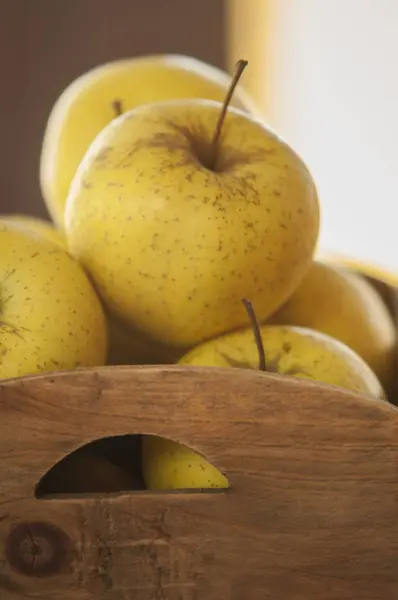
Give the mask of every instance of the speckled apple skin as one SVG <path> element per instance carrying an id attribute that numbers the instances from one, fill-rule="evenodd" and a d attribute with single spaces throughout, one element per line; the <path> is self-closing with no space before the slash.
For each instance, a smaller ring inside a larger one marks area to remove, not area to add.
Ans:
<path id="1" fill-rule="evenodd" d="M 304 327 L 284 325 L 263 325 L 260 330 L 264 348 L 266 369 L 267 372 L 313 380 L 336 386 L 378 399 L 385 400 L 385 392 L 378 378 L 365 361 L 354 351 L 345 344 L 326 334 Z M 202 366 L 249 368 L 257 370 L 259 363 L 259 356 L 252 329 L 246 328 L 203 343 L 190 350 L 179 360 L 179 364 Z"/>
<path id="2" fill-rule="evenodd" d="M 53 106 L 45 129 L 40 160 L 40 182 L 42 194 L 50 214 L 59 229 L 63 230 L 65 205 L 69 188 L 79 164 L 93 139 L 117 114 L 118 110 L 125 112 L 143 104 L 162 100 L 182 98 L 205 98 L 222 101 L 230 83 L 230 76 L 222 70 L 192 57 L 172 54 L 156 54 L 112 61 L 95 67 L 77 78 L 63 91 Z M 260 113 L 251 98 L 239 84 L 232 100 L 233 105 L 256 114 Z"/>
<path id="3" fill-rule="evenodd" d="M 17 225 L 0 221 L 0 379 L 84 366 L 104 365 L 106 359 L 107 347 L 107 328 L 101 303 L 82 267 L 60 246 L 38 234 L 25 230 Z"/>
<path id="4" fill-rule="evenodd" d="M 67 202 L 65 222 L 69 250 L 90 272 L 106 304 L 132 326 L 165 343 L 186 347 L 248 323 L 241 301 L 244 296 L 252 300 L 259 320 L 264 320 L 293 292 L 311 264 L 319 229 L 319 207 L 316 189 L 309 171 L 296 153 L 263 123 L 234 108 L 229 109 L 224 125 L 214 168 L 207 168 L 210 144 L 221 106 L 218 102 L 194 99 L 153 104 L 138 108 L 115 119 L 97 137 L 80 165 L 72 184 Z"/>

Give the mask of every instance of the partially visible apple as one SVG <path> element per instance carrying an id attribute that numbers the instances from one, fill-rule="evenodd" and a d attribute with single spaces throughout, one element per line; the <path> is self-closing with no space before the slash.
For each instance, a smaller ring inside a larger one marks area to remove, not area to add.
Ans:
<path id="1" fill-rule="evenodd" d="M 55 228 L 52 223 L 41 218 L 30 215 L 15 213 L 17 214 L 12 213 L 8 214 L 0 214 L 0 221 L 13 224 L 34 233 L 36 233 L 57 244 L 66 251 L 67 249 L 66 240 L 62 233 Z"/>
<path id="2" fill-rule="evenodd" d="M 40 164 L 40 178 L 42 193 L 51 216 L 59 228 L 64 227 L 64 207 L 70 184 L 80 162 L 92 141 L 101 130 L 117 115 L 140 105 L 163 100 L 185 98 L 206 98 L 222 101 L 229 83 L 229 78 L 225 72 L 191 57 L 165 54 L 119 60 L 101 65 L 80 76 L 65 89 L 53 107 L 47 124 L 43 142 Z M 253 102 L 241 88 L 232 103 L 239 108 L 256 112 Z"/>
<path id="3" fill-rule="evenodd" d="M 390 389 L 394 375 L 394 362 L 397 343 L 397 337 L 394 322 L 383 299 L 379 293 L 364 277 L 341 266 L 317 260 L 313 264 L 296 290 L 278 311 L 267 320 L 268 324 L 296 325 L 318 330 L 340 340 L 359 354 L 369 365 L 378 377 L 386 390 Z"/>
<path id="4" fill-rule="evenodd" d="M 108 325 L 109 340 L 107 364 L 113 365 L 173 363 L 181 357 L 184 351 L 161 344 L 148 339 L 138 332 L 133 331 L 117 319 L 106 314 Z M 43 219 L 34 216 L 22 214 L 6 214 L 0 216 L 0 220 L 9 223 L 50 240 L 67 251 L 66 240 L 62 233 L 51 223 Z"/>
<path id="5" fill-rule="evenodd" d="M 248 295 L 258 307 L 259 319 L 264 320 L 293 292 L 310 266 L 319 230 L 319 212 L 317 192 L 310 174 L 299 156 L 262 122 L 237 109 L 227 107 L 242 66 L 233 79 L 225 103 L 198 99 L 154 103 L 125 113 L 102 130 L 91 146 L 79 167 L 70 189 L 66 211 L 66 233 L 69 250 L 87 269 L 109 310 L 136 330 L 163 344 L 188 347 L 246 324 L 240 297 Z"/>
<path id="6" fill-rule="evenodd" d="M 15 224 L 5 222 L 0 220 L 0 278 L 1 284 L 0 307 L 0 378 L 16 377 L 28 374 L 73 368 L 77 366 L 95 366 L 105 364 L 107 352 L 107 328 L 104 314 L 100 301 L 81 266 L 63 249 L 51 240 Z"/>
<path id="7" fill-rule="evenodd" d="M 321 251 L 317 251 L 317 259 L 318 259 L 325 263 L 343 267 L 349 270 L 360 274 L 372 280 L 378 280 L 394 288 L 398 288 L 398 273 L 384 268 L 379 265 L 362 260 L 358 257 L 343 255 L 336 253 Z"/>
<path id="8" fill-rule="evenodd" d="M 259 326 L 251 304 L 247 302 L 247 308 L 252 320 L 252 327 L 228 334 L 203 343 L 190 351 L 180 359 L 179 364 L 188 365 L 254 369 L 323 382 L 351 390 L 373 398 L 377 401 L 385 401 L 385 393 L 378 379 L 362 358 L 344 344 L 328 335 L 305 328 L 289 326 Z M 156 436 L 144 436 L 142 443 L 142 469 L 144 481 L 149 489 L 154 490 L 160 489 L 228 487 L 228 480 L 218 469 L 194 451 L 174 441 Z"/>
<path id="9" fill-rule="evenodd" d="M 323 262 L 339 267 L 360 275 L 366 279 L 377 291 L 383 299 L 393 319 L 396 327 L 398 324 L 398 273 L 383 268 L 375 264 L 362 261 L 358 258 L 344 256 L 324 253 L 321 258 Z"/>
<path id="10" fill-rule="evenodd" d="M 142 468 L 144 481 L 147 489 L 152 490 L 201 488 L 229 488 L 228 479 L 214 466 L 199 454 L 179 443 L 162 437 L 146 435 L 142 437 Z"/>
<path id="11" fill-rule="evenodd" d="M 276 325 L 263 325 L 260 329 L 264 351 L 265 371 L 314 380 L 348 389 L 358 393 L 380 399 L 385 398 L 385 394 L 381 384 L 375 374 L 361 357 L 342 342 L 326 334 L 305 327 Z M 190 351 L 180 359 L 179 364 L 194 365 L 236 367 L 256 369 L 259 364 L 258 346 L 256 344 L 252 328 L 247 328 L 203 343 Z"/>

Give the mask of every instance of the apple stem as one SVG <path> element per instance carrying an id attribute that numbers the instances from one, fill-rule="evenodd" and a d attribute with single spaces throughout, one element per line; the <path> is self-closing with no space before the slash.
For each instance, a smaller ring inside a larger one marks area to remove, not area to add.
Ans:
<path id="1" fill-rule="evenodd" d="M 235 89 L 242 74 L 249 61 L 240 59 L 236 64 L 234 73 L 224 101 L 222 107 L 216 126 L 211 143 L 211 151 L 209 163 L 211 168 L 214 169 L 215 167 L 217 151 L 222 129 L 225 119 L 227 111 Z"/>
<path id="2" fill-rule="evenodd" d="M 255 341 L 257 348 L 259 358 L 259 362 L 258 369 L 261 371 L 266 371 L 266 367 L 265 354 L 263 342 L 261 334 L 260 326 L 255 313 L 252 303 L 247 299 L 243 297 L 242 301 L 247 313 L 253 330 Z"/>
<path id="3" fill-rule="evenodd" d="M 117 99 L 112 102 L 112 109 L 114 110 L 115 114 L 116 117 L 120 116 L 123 112 L 123 109 L 121 100 Z"/>

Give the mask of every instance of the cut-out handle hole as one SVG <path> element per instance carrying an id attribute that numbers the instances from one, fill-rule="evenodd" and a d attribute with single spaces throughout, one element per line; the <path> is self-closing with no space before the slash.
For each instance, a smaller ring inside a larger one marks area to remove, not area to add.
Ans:
<path id="1" fill-rule="evenodd" d="M 99 439 L 77 449 L 59 461 L 41 478 L 36 487 L 35 492 L 36 499 L 57 495 L 101 494 L 116 493 L 132 490 L 144 490 L 144 484 L 141 472 L 141 435 L 124 435 Z"/>
<path id="2" fill-rule="evenodd" d="M 77 449 L 59 461 L 40 479 L 35 489 L 35 496 L 40 499 L 64 496 L 82 496 L 114 494 L 143 491 L 182 492 L 194 493 L 224 491 L 229 488 L 228 480 L 220 471 L 199 454 L 177 442 L 164 438 L 135 434 L 109 437 L 96 440 Z"/>

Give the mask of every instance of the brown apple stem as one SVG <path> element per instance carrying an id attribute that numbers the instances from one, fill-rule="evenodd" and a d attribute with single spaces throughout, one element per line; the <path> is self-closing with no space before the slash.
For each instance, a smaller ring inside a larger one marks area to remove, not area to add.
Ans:
<path id="1" fill-rule="evenodd" d="M 248 64 L 248 60 L 240 60 L 236 63 L 234 75 L 233 76 L 225 98 L 222 107 L 216 126 L 211 143 L 210 157 L 209 164 L 209 168 L 214 169 L 216 162 L 217 151 L 222 129 L 225 119 L 227 111 L 235 89 L 244 70 Z"/>
<path id="2" fill-rule="evenodd" d="M 266 371 L 266 367 L 265 354 L 263 342 L 261 334 L 260 326 L 255 313 L 252 303 L 247 299 L 243 297 L 242 301 L 247 313 L 252 327 L 256 345 L 258 353 L 259 361 L 258 369 L 262 371 Z"/>
<path id="3" fill-rule="evenodd" d="M 117 117 L 119 116 L 123 113 L 123 109 L 121 100 L 117 99 L 112 102 L 112 107 L 115 113 L 116 118 Z"/>

